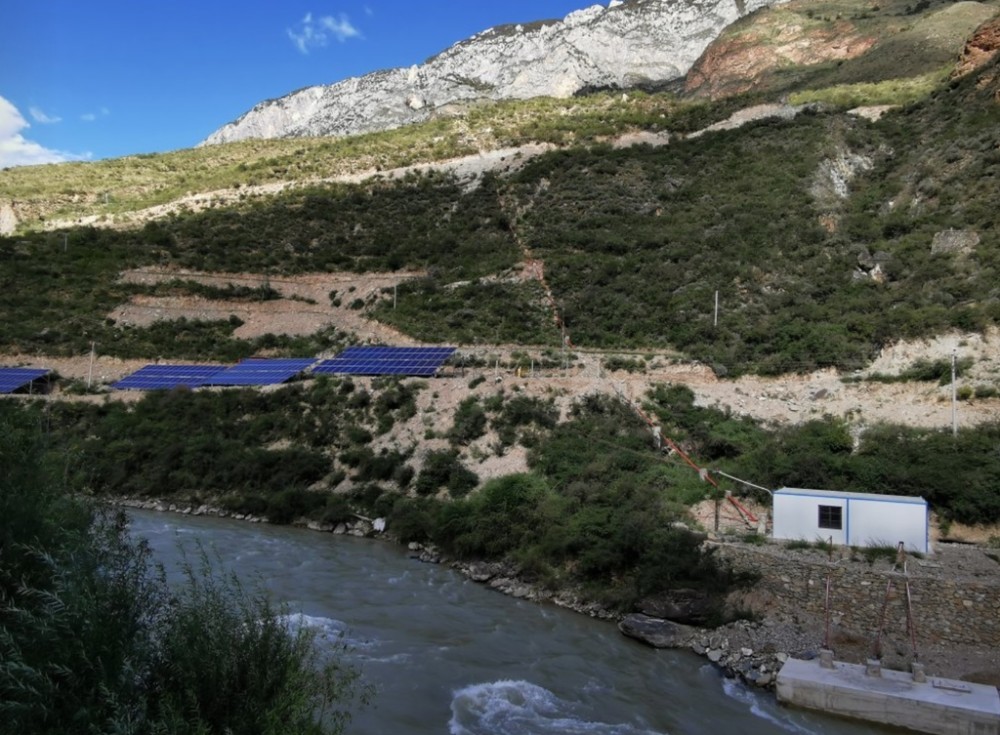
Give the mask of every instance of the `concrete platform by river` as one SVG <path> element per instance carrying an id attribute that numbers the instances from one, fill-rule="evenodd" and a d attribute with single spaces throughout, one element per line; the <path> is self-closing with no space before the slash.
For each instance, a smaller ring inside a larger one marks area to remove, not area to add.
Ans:
<path id="1" fill-rule="evenodd" d="M 877 667 L 830 661 L 789 659 L 783 666 L 777 678 L 777 697 L 783 703 L 846 717 L 893 725 L 938 735 L 1000 735 L 1000 696 L 996 687 L 954 680 L 881 669 Z"/>

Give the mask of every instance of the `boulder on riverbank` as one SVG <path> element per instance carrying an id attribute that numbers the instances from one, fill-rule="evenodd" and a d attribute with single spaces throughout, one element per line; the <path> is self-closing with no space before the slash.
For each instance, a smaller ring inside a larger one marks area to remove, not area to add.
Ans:
<path id="1" fill-rule="evenodd" d="M 706 626 L 716 613 L 719 602 L 708 593 L 700 590 L 683 588 L 670 590 L 642 600 L 638 606 L 639 611 L 645 615 L 655 618 L 661 618 L 686 625 L 697 626 Z"/>
<path id="2" fill-rule="evenodd" d="M 698 632 L 695 628 L 660 618 L 650 616 L 640 613 L 628 615 L 619 622 L 618 628 L 624 635 L 644 642 L 656 648 L 679 648 L 688 647 Z"/>

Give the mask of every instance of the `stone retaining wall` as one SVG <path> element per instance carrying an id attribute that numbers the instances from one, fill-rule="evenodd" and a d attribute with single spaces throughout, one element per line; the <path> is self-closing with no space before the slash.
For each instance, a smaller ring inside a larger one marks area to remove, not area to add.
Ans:
<path id="1" fill-rule="evenodd" d="M 792 621 L 819 620 L 824 619 L 827 574 L 832 574 L 830 601 L 830 622 L 834 628 L 867 637 L 872 636 L 877 629 L 890 581 L 894 584 L 889 592 L 885 618 L 886 635 L 894 640 L 906 639 L 906 593 L 903 575 L 892 571 L 891 561 L 872 564 L 846 550 L 837 551 L 833 560 L 813 550 L 791 550 L 776 546 L 719 545 L 719 553 L 737 569 L 758 573 L 762 577 L 748 597 L 755 613 Z M 970 549 L 924 560 L 909 559 L 907 565 L 914 622 L 918 643 L 959 644 L 1000 647 L 1000 565 L 978 549 Z"/>

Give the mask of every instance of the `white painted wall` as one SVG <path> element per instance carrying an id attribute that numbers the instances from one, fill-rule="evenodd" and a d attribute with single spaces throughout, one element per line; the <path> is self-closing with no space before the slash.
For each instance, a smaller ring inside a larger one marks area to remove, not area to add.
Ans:
<path id="1" fill-rule="evenodd" d="M 846 535 L 847 503 L 845 498 L 818 497 L 784 493 L 780 491 L 774 494 L 774 501 L 772 521 L 773 527 L 772 536 L 777 539 L 816 541 L 827 541 L 831 539 L 834 544 L 843 545 L 848 544 Z M 845 521 L 843 529 L 839 531 L 832 529 L 818 528 L 819 505 L 826 505 L 840 507 Z"/>
<path id="2" fill-rule="evenodd" d="M 773 497 L 772 536 L 776 539 L 803 540 L 812 542 L 832 540 L 834 544 L 863 547 L 886 545 L 894 546 L 902 540 L 908 551 L 929 553 L 927 506 L 921 499 L 863 494 L 800 490 L 786 488 L 775 492 Z M 821 505 L 841 508 L 842 526 L 839 530 L 819 527 L 819 509 Z"/>
<path id="3" fill-rule="evenodd" d="M 926 505 L 902 502 L 894 502 L 891 498 L 881 501 L 874 501 L 866 499 L 849 501 L 849 544 L 861 547 L 887 545 L 895 545 L 902 541 L 907 551 L 928 553 L 928 522 Z"/>

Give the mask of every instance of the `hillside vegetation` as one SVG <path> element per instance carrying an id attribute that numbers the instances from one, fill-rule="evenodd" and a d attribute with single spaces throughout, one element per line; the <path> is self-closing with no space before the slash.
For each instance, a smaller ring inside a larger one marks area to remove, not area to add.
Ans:
<path id="1" fill-rule="evenodd" d="M 446 115 L 429 122 L 396 130 L 338 139 L 251 140 L 163 153 L 143 154 L 102 161 L 13 168 L 0 171 L 0 191 L 12 200 L 22 230 L 47 229 L 51 219 L 68 224 L 81 218 L 93 218 L 98 225 L 111 225 L 117 216 L 207 192 L 228 192 L 230 198 L 252 195 L 254 187 L 271 184 L 281 188 L 363 173 L 370 175 L 396 168 L 536 142 L 564 145 L 580 144 L 632 130 L 663 130 L 692 131 L 723 117 L 736 107 L 681 100 L 674 95 L 633 92 L 624 97 L 619 93 L 600 93 L 564 100 L 542 98 L 473 105 L 459 115 Z"/>
<path id="2" fill-rule="evenodd" d="M 553 304 L 576 346 L 608 348 L 674 347 L 715 366 L 720 374 L 802 371 L 825 366 L 862 367 L 887 343 L 953 329 L 982 330 L 1000 317 L 995 284 L 1000 247 L 994 218 L 1000 204 L 997 103 L 994 65 L 980 73 L 940 86 L 929 98 L 873 123 L 835 110 L 804 111 L 792 119 L 771 119 L 658 147 L 579 146 L 538 156 L 510 177 L 486 174 L 474 187 L 443 174 L 411 175 L 401 180 L 318 186 L 148 223 L 142 230 L 71 229 L 60 233 L 30 233 L 0 241 L 0 314 L 11 327 L 0 338 L 11 352 L 80 353 L 95 339 L 109 355 L 192 357 L 210 340 L 223 345 L 235 324 L 186 324 L 179 340 L 144 329 L 106 323 L 107 312 L 139 288 L 115 282 L 118 271 L 149 264 L 198 270 L 282 274 L 324 271 L 418 270 L 427 275 L 400 287 L 396 310 L 369 303 L 375 316 L 425 340 L 557 344 Z M 526 256 L 542 259 L 554 302 L 547 301 L 538 282 L 516 277 Z M 287 350 L 308 346 L 276 337 L 242 352 L 268 347 Z M 205 349 L 205 358 L 239 357 L 240 349 Z M 718 325 L 714 314 L 714 292 L 721 294 Z M 325 336 L 310 347 L 335 345 Z"/>
<path id="3" fill-rule="evenodd" d="M 647 426 L 629 406 L 601 394 L 576 397 L 563 417 L 552 400 L 498 389 L 464 399 L 454 412 L 434 422 L 423 441 L 403 441 L 399 427 L 418 415 L 418 396 L 438 388 L 423 381 L 363 380 L 324 377 L 269 391 L 248 390 L 156 392 L 132 403 L 33 402 L 25 415 L 47 425 L 65 486 L 83 493 L 108 493 L 117 497 L 156 498 L 192 508 L 207 504 L 281 523 L 312 521 L 332 527 L 362 517 L 386 517 L 391 534 L 405 542 L 433 543 L 457 558 L 512 559 L 524 574 L 552 588 L 581 586 L 608 605 L 625 610 L 641 597 L 679 588 L 700 588 L 715 595 L 742 581 L 700 550 L 702 538 L 689 530 L 688 506 L 709 497 L 723 497 L 680 460 L 655 450 Z M 645 409 L 677 443 L 704 465 L 767 487 L 816 487 L 924 496 L 945 522 L 999 522 L 1000 430 L 995 424 L 962 430 L 957 440 L 948 431 L 889 426 L 872 427 L 856 446 L 846 421 L 829 417 L 776 430 L 718 409 L 695 407 L 693 393 L 684 386 L 658 384 L 642 398 Z M 527 450 L 527 471 L 482 481 L 477 471 L 487 456 Z"/>

